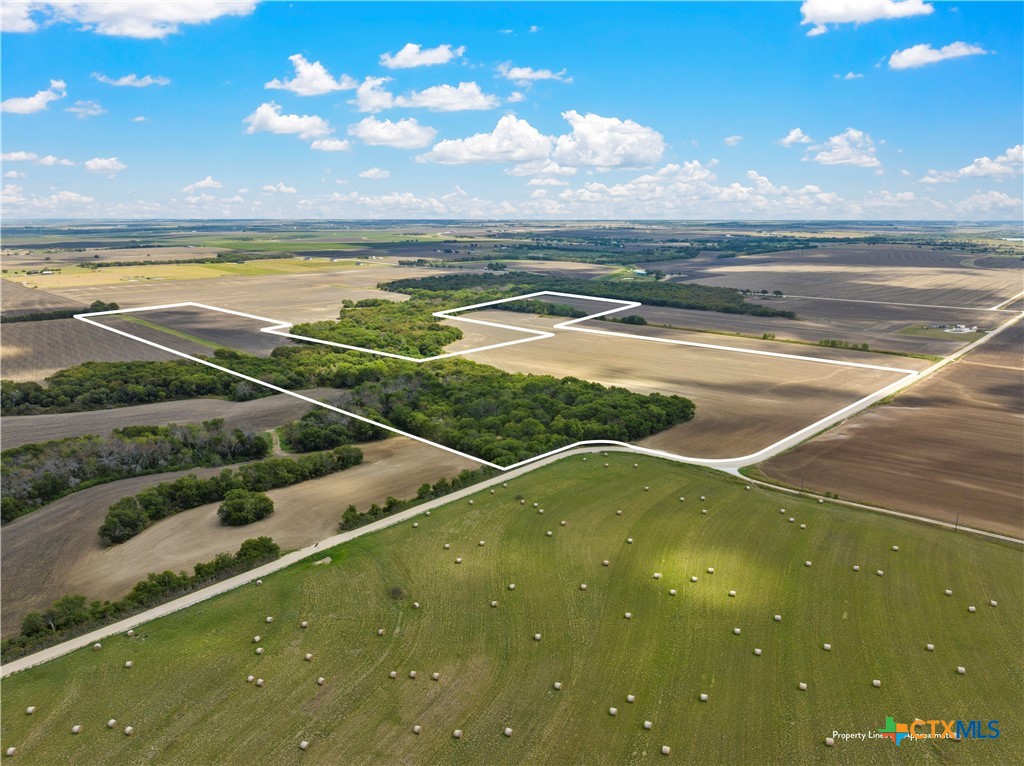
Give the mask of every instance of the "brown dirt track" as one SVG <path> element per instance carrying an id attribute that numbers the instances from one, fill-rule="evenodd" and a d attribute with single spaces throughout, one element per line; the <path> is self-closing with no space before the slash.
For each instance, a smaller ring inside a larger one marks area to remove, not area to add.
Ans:
<path id="1" fill-rule="evenodd" d="M 961 524 L 1024 538 L 1024 439 L 1024 388 L 1021 384 L 1024 353 L 1024 327 L 1020 322 L 993 340 L 898 396 L 893 403 L 872 409 L 785 454 L 759 466 L 769 478 L 821 492 L 832 491 L 846 499 L 875 504 L 949 522 L 959 517 Z"/>
<path id="2" fill-rule="evenodd" d="M 4 586 L 2 624 L 4 637 L 17 632 L 21 619 L 29 610 L 47 608 L 54 600 L 67 593 L 82 593 L 90 599 L 116 599 L 150 572 L 187 570 L 223 551 L 235 552 L 243 540 L 263 535 L 271 536 L 284 550 L 306 546 L 335 533 L 345 507 L 351 503 L 362 509 L 389 496 L 411 497 L 422 483 L 456 475 L 461 469 L 478 467 L 475 463 L 427 445 L 398 437 L 363 445 L 364 463 L 341 473 L 267 493 L 275 502 L 274 516 L 244 527 L 222 527 L 216 515 L 216 504 L 200 507 L 162 521 L 126 543 L 104 551 L 96 534 L 112 502 L 156 483 L 191 472 L 187 471 L 129 479 L 84 490 L 4 526 L 0 564 Z M 221 468 L 193 470 L 199 475 L 211 475 Z"/>
<path id="3" fill-rule="evenodd" d="M 692 457 L 723 458 L 753 453 L 899 378 L 900 374 L 799 361 L 601 336 L 558 330 L 555 338 L 471 354 L 470 359 L 514 372 L 573 376 L 642 393 L 680 394 L 696 402 L 696 419 L 640 442 L 644 445 Z M 560 319 L 519 314 L 511 322 L 509 311 L 475 311 L 474 317 L 547 330 Z M 916 360 L 860 353 L 861 361 L 905 368 Z M 602 325 L 601 329 L 629 332 L 630 328 L 620 325 Z M 765 344 L 765 350 L 780 351 L 778 344 Z"/>

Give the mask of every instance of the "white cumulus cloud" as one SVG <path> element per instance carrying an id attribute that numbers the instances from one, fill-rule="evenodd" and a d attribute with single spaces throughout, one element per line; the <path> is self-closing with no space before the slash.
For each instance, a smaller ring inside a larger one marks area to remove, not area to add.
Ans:
<path id="1" fill-rule="evenodd" d="M 358 174 L 360 178 L 363 178 L 376 180 L 385 179 L 390 177 L 390 172 L 386 170 L 376 167 L 372 167 Z"/>
<path id="2" fill-rule="evenodd" d="M 438 143 L 428 152 L 419 156 L 416 160 L 452 164 L 503 162 L 526 162 L 547 159 L 552 149 L 552 139 L 542 134 L 528 122 L 511 115 L 506 115 L 501 118 L 492 132 L 475 134 L 466 138 L 445 140 Z"/>
<path id="3" fill-rule="evenodd" d="M 830 137 L 826 143 L 812 147 L 808 151 L 818 153 L 807 157 L 820 164 L 829 165 L 850 165 L 864 167 L 880 167 L 881 163 L 876 155 L 874 143 L 869 134 L 849 127 L 844 133 Z"/>
<path id="4" fill-rule="evenodd" d="M 375 113 L 394 106 L 394 95 L 384 88 L 385 84 L 392 80 L 388 77 L 366 77 L 362 83 L 357 87 L 355 98 L 349 101 L 361 112 Z"/>
<path id="5" fill-rule="evenodd" d="M 49 86 L 46 90 L 41 90 L 32 96 L 24 97 L 12 97 L 0 102 L 0 111 L 9 113 L 22 114 L 32 114 L 44 110 L 50 102 L 66 97 L 66 83 L 62 80 L 50 80 Z"/>
<path id="6" fill-rule="evenodd" d="M 9 178 L 26 178 L 27 175 L 17 170 L 11 170 L 4 173 L 4 177 Z"/>
<path id="7" fill-rule="evenodd" d="M 811 138 L 803 132 L 801 128 L 797 127 L 790 130 L 788 134 L 780 140 L 780 144 L 784 146 L 789 147 L 795 144 L 807 144 L 812 142 Z"/>
<path id="8" fill-rule="evenodd" d="M 223 183 L 214 179 L 212 176 L 209 175 L 201 180 L 188 185 L 182 188 L 181 192 L 191 193 L 198 189 L 219 188 L 223 188 Z"/>
<path id="9" fill-rule="evenodd" d="M 933 12 L 933 6 L 921 0 L 805 0 L 801 7 L 802 25 L 813 25 L 806 35 L 815 36 L 828 32 L 828 24 L 837 25 L 847 23 L 861 24 L 877 20 L 905 18 L 920 15 L 927 15 Z"/>
<path id="10" fill-rule="evenodd" d="M 102 158 L 98 157 L 87 160 L 84 164 L 84 167 L 91 172 L 101 172 L 110 174 L 111 176 L 128 167 L 123 163 L 116 157 Z"/>
<path id="11" fill-rule="evenodd" d="M 553 159 L 560 164 L 570 166 L 592 166 L 598 168 L 627 167 L 645 167 L 653 164 L 661 158 L 665 149 L 664 139 L 658 131 L 632 121 L 589 113 L 583 116 L 573 110 L 562 113 L 562 117 L 567 120 L 572 128 L 570 133 L 558 137 L 555 144 Z"/>
<path id="12" fill-rule="evenodd" d="M 726 146 L 733 147 L 739 145 L 743 139 L 743 135 L 732 135 L 727 137 L 723 141 Z"/>
<path id="13" fill-rule="evenodd" d="M 974 159 L 971 164 L 954 171 L 944 171 L 930 170 L 919 182 L 931 184 L 953 182 L 965 177 L 991 177 L 999 179 L 1024 174 L 1024 145 L 1019 144 L 1007 149 L 1005 153 L 993 159 L 987 156 Z"/>
<path id="14" fill-rule="evenodd" d="M 59 158 L 53 155 L 48 155 L 41 157 L 37 160 L 38 164 L 45 166 L 73 166 L 77 163 L 69 159 L 63 158 Z"/>
<path id="15" fill-rule="evenodd" d="M 436 136 L 436 130 L 431 127 L 422 125 L 414 118 L 400 119 L 394 122 L 390 120 L 378 120 L 371 116 L 349 126 L 348 133 L 357 138 L 365 144 L 403 148 L 422 148 L 428 145 Z"/>
<path id="16" fill-rule="evenodd" d="M 849 80 L 861 79 L 865 76 L 861 73 L 856 73 L 852 71 L 848 71 L 845 75 L 835 74 L 832 76 L 836 79 Z"/>
<path id="17" fill-rule="evenodd" d="M 280 134 L 294 134 L 303 139 L 310 139 L 328 135 L 331 131 L 329 123 L 321 117 L 314 115 L 282 114 L 280 105 L 273 101 L 262 104 L 250 115 L 243 120 L 248 126 L 246 133 L 269 132 Z"/>
<path id="18" fill-rule="evenodd" d="M 115 79 L 100 73 L 94 72 L 91 77 L 102 83 L 118 87 L 134 87 L 141 88 L 153 86 L 167 86 L 171 81 L 168 77 L 147 75 L 139 77 L 134 73 L 129 74 Z"/>
<path id="19" fill-rule="evenodd" d="M 351 141 L 334 138 L 315 139 L 309 147 L 314 150 L 329 152 L 349 151 L 351 148 Z"/>
<path id="20" fill-rule="evenodd" d="M 174 2 L 144 2 L 137 0 L 96 0 L 89 2 L 38 2 L 32 6 L 50 20 L 78 24 L 80 29 L 103 35 L 147 39 L 160 39 L 180 31 L 181 26 L 207 23 L 223 16 L 242 16 L 250 14 L 256 6 L 256 1 L 238 0 L 181 0 Z"/>
<path id="21" fill-rule="evenodd" d="M 545 80 L 553 80 L 566 83 L 571 83 L 573 78 L 567 74 L 565 69 L 555 72 L 548 69 L 534 69 L 530 67 L 514 66 L 509 61 L 498 65 L 497 70 L 501 76 L 521 86 L 528 86 L 536 81 Z"/>
<path id="22" fill-rule="evenodd" d="M 279 193 L 292 194 L 297 193 L 297 189 L 293 187 L 288 186 L 282 182 L 278 182 L 277 184 L 266 184 L 261 187 L 262 191 L 270 193 Z"/>
<path id="23" fill-rule="evenodd" d="M 423 49 L 419 44 L 408 43 L 395 54 L 388 52 L 381 55 L 379 60 L 381 65 L 390 69 L 401 69 L 444 64 L 462 56 L 465 51 L 465 45 L 454 48 L 449 44 L 440 45 L 434 48 Z"/>
<path id="24" fill-rule="evenodd" d="M 500 105 L 500 99 L 493 95 L 483 93 L 478 84 L 474 82 L 460 82 L 458 86 L 454 86 L 445 84 L 429 87 L 421 91 L 413 91 L 407 96 L 398 96 L 394 102 L 396 106 L 411 108 L 419 107 L 438 112 L 445 112 L 492 109 Z"/>
<path id="25" fill-rule="evenodd" d="M 977 193 L 970 196 L 956 205 L 956 209 L 960 212 L 969 213 L 1000 213 L 1007 214 L 1019 220 L 1024 212 L 1024 201 L 1000 191 L 990 191 L 985 193 Z"/>
<path id="26" fill-rule="evenodd" d="M 319 61 L 309 62 L 302 54 L 294 54 L 288 57 L 294 68 L 294 77 L 290 80 L 274 79 L 264 84 L 266 89 L 288 90 L 299 95 L 307 96 L 320 95 L 335 91 L 355 89 L 358 85 L 357 81 L 346 74 L 340 75 L 336 80 Z"/>
<path id="27" fill-rule="evenodd" d="M 979 46 L 957 41 L 937 49 L 932 48 L 931 44 L 918 44 L 906 49 L 896 51 L 890 56 L 888 64 L 891 69 L 898 70 L 917 68 L 950 59 L 976 55 L 984 55 L 991 52 Z"/>
<path id="28" fill-rule="evenodd" d="M 106 111 L 98 102 L 90 100 L 77 100 L 74 106 L 66 108 L 65 111 L 75 114 L 77 118 L 82 119 L 97 116 L 106 112 Z"/>

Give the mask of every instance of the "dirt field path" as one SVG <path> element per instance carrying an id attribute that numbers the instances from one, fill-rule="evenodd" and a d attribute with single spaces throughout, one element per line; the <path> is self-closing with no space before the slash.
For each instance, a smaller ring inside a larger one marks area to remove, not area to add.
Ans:
<path id="1" fill-rule="evenodd" d="M 286 550 L 310 545 L 335 533 L 343 511 L 351 503 L 363 510 L 373 502 L 382 503 L 387 496 L 412 497 L 422 483 L 456 475 L 461 469 L 477 467 L 475 463 L 417 442 L 400 437 L 363 445 L 364 463 L 340 473 L 267 493 L 275 502 L 275 515 L 256 524 L 229 528 L 221 526 L 213 503 L 163 520 L 126 543 L 104 550 L 96 536 L 110 503 L 153 484 L 192 472 L 206 477 L 220 471 L 220 467 L 128 479 L 75 493 L 4 527 L 0 568 L 4 585 L 2 608 L 3 636 L 17 632 L 22 618 L 29 610 L 45 608 L 66 593 L 82 593 L 90 599 L 118 599 L 149 572 L 190 570 L 194 564 L 212 559 L 218 552 L 235 552 L 243 540 L 266 534 Z"/>

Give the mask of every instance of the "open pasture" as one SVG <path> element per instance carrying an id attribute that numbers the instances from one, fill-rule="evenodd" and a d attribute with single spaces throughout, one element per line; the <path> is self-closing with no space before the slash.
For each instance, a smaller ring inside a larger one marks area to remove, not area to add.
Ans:
<path id="1" fill-rule="evenodd" d="M 56 598 L 69 593 L 82 593 L 90 599 L 118 599 L 150 572 L 192 570 L 193 564 L 209 561 L 222 551 L 234 552 L 245 539 L 268 535 L 286 550 L 310 545 L 335 533 L 345 508 L 351 503 L 364 511 L 372 503 L 383 504 L 387 496 L 412 497 L 421 484 L 455 476 L 463 469 L 478 467 L 476 463 L 409 439 L 394 438 L 362 445 L 365 462 L 346 471 L 268 492 L 275 504 L 275 514 L 259 522 L 241 527 L 222 527 L 216 513 L 219 503 L 193 509 L 162 520 L 126 543 L 103 550 L 97 532 L 111 503 L 146 487 L 190 473 L 209 477 L 223 469 L 211 468 L 132 478 L 95 487 L 70 495 L 4 526 L 2 545 L 2 572 L 4 583 L 2 621 L 5 635 L 16 631 L 25 612 L 47 608 Z"/>
<path id="2" fill-rule="evenodd" d="M 512 372 L 573 376 L 642 393 L 678 394 L 694 401 L 698 407 L 695 419 L 643 440 L 641 445 L 692 457 L 725 458 L 753 453 L 901 378 L 903 373 L 848 367 L 794 359 L 760 356 L 729 351 L 678 346 L 629 338 L 610 337 L 567 331 L 555 331 L 556 337 L 472 354 L 471 359 Z M 537 329 L 548 329 L 560 319 L 487 310 L 473 313 L 472 317 Z M 919 361 L 859 353 L 858 362 L 911 369 Z M 631 333 L 633 327 L 595 322 L 591 325 L 604 330 Z M 791 347 L 763 342 L 763 350 L 788 352 Z M 716 342 L 715 336 L 699 336 L 698 342 Z"/>
<path id="3" fill-rule="evenodd" d="M 2 741 L 25 763 L 124 764 L 158 758 L 166 764 L 335 763 L 562 764 L 676 763 L 904 763 L 911 747 L 914 763 L 1010 763 L 1024 758 L 1019 732 L 1024 681 L 1017 658 L 1024 621 L 1021 550 L 964 534 L 743 486 L 740 480 L 654 459 L 611 453 L 572 456 L 476 495 L 389 529 L 323 552 L 331 563 L 304 562 L 249 586 L 103 641 L 101 651 L 82 650 L 4 680 Z M 1003 737 L 990 741 L 839 742 L 829 750 L 823 740 L 834 732 L 874 732 L 888 715 L 906 723 L 916 718 L 999 718 Z"/>
<path id="4" fill-rule="evenodd" d="M 759 466 L 768 477 L 821 492 L 832 491 L 846 499 L 875 504 L 953 523 L 985 529 L 1024 538 L 1024 514 L 1020 505 L 1024 492 L 1024 445 L 1020 439 L 1024 422 L 1024 390 L 1020 387 L 1024 356 L 1024 326 L 1019 322 L 986 344 L 897 396 L 891 403 L 876 407 Z"/>
<path id="5" fill-rule="evenodd" d="M 62 249 L 8 249 L 3 252 L 4 267 L 9 270 L 59 269 L 71 268 L 80 264 L 94 265 L 109 262 L 135 262 L 140 263 L 174 261 L 213 257 L 224 250 L 224 248 L 188 246 L 167 246 L 155 245 L 150 247 L 84 247 L 66 250 Z"/>

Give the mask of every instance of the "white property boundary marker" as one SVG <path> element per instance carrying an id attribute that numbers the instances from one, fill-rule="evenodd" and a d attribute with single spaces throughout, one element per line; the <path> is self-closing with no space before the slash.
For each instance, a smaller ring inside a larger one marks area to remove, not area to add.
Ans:
<path id="1" fill-rule="evenodd" d="M 639 453 L 722 469 L 737 474 L 740 468 L 775 455 L 934 372 L 997 335 L 1024 315 L 1017 313 L 995 330 L 933 365 L 921 371 L 711 344 L 577 327 L 579 323 L 640 306 L 638 302 L 548 291 L 532 293 L 435 312 L 434 317 L 527 333 L 528 337 L 425 358 L 417 358 L 288 333 L 283 328 L 291 328 L 292 324 L 248 313 L 191 302 L 187 302 L 77 314 L 76 319 L 269 389 L 293 397 L 504 472 L 510 471 L 577 448 L 606 445 L 622 447 Z M 92 317 L 108 316 L 182 308 L 198 308 L 270 323 L 260 331 L 283 337 L 418 363 L 453 357 L 553 337 L 554 333 L 457 316 L 458 313 L 540 296 L 552 296 L 618 304 L 613 308 L 556 324 L 553 328 L 636 340 L 825 364 L 898 373 L 903 377 L 756 452 L 731 458 L 703 458 L 686 456 L 612 440 L 587 440 L 578 442 L 505 466 L 497 464 L 275 385 L 96 321 Z"/>

